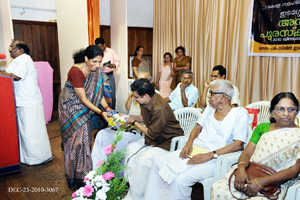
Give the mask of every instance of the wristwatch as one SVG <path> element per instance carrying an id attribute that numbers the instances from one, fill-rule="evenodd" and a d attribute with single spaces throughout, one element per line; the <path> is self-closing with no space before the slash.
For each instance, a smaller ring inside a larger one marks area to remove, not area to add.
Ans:
<path id="1" fill-rule="evenodd" d="M 214 158 L 217 159 L 218 157 L 218 153 L 217 155 L 216 151 L 213 151 L 214 155 Z"/>

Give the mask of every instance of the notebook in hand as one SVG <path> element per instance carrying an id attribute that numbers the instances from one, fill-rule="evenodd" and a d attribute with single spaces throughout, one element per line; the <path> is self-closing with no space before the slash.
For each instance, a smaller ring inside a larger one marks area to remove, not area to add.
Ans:
<path id="1" fill-rule="evenodd" d="M 202 154 L 210 152 L 209 151 L 198 146 L 194 145 L 193 146 L 193 150 L 189 156 L 187 157 L 191 158 L 196 155 L 201 153 Z"/>
<path id="2" fill-rule="evenodd" d="M 102 65 L 104 66 L 102 67 L 108 67 L 111 63 L 110 59 L 109 61 L 108 61 Z"/>

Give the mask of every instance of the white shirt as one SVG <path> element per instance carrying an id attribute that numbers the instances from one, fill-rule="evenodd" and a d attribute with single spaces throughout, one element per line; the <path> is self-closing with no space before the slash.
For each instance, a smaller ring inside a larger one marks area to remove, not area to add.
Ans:
<path id="1" fill-rule="evenodd" d="M 171 102 L 169 102 L 169 104 L 172 110 L 175 110 L 179 108 L 183 108 L 184 106 L 182 102 L 181 92 L 181 88 L 180 87 L 181 83 L 179 83 L 175 89 L 170 95 L 169 98 Z M 198 90 L 192 83 L 191 85 L 185 88 L 185 94 L 188 101 L 188 107 L 190 107 L 196 103 L 199 96 L 198 91 Z"/>
<path id="2" fill-rule="evenodd" d="M 238 88 L 236 86 L 232 85 L 234 89 L 234 94 L 232 98 L 231 99 L 231 105 L 236 104 L 237 104 L 238 107 L 242 105 L 240 105 L 239 93 Z M 208 93 L 209 95 L 210 87 L 207 92 L 206 99 L 206 106 L 210 105 L 209 102 Z"/>
<path id="3" fill-rule="evenodd" d="M 247 132 L 250 121 L 251 123 L 251 118 L 248 113 L 246 109 L 242 107 L 233 107 L 226 117 L 221 121 L 216 120 L 214 116 L 215 110 L 211 106 L 207 106 L 202 114 L 199 118 L 196 123 L 202 126 L 202 130 L 198 137 L 195 139 L 193 144 L 201 147 L 207 150 L 212 151 L 223 147 L 237 140 L 244 142 L 247 142 Z"/>
<path id="4" fill-rule="evenodd" d="M 38 76 L 36 68 L 30 56 L 24 53 L 25 54 L 19 55 L 21 56 L 16 57 L 6 70 L 7 73 L 12 73 L 17 76 L 21 78 L 19 81 L 14 81 L 14 88 L 16 100 L 16 106 L 23 106 L 27 107 L 34 106 L 38 106 L 42 105 L 42 98 L 38 85 Z"/>

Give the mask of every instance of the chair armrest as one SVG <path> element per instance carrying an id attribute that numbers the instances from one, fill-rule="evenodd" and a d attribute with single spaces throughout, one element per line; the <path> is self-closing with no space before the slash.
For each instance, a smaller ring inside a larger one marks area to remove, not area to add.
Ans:
<path id="1" fill-rule="evenodd" d="M 290 186 L 287 192 L 285 200 L 286 199 L 300 199 L 300 181 L 299 181 L 294 184 L 295 185 Z"/>
<path id="2" fill-rule="evenodd" d="M 214 179 L 213 182 L 215 182 L 219 180 L 224 177 L 225 174 L 231 169 L 232 165 L 233 165 L 238 162 L 239 156 L 240 158 L 241 151 L 237 152 L 234 152 L 223 155 L 218 156 L 218 157 L 217 161 L 214 175 Z"/>
<path id="3" fill-rule="evenodd" d="M 189 136 L 180 136 L 172 138 L 170 150 L 170 152 L 174 151 L 178 149 L 182 149 L 185 145 L 189 138 Z M 177 143 L 177 147 L 176 149 L 176 145 Z"/>

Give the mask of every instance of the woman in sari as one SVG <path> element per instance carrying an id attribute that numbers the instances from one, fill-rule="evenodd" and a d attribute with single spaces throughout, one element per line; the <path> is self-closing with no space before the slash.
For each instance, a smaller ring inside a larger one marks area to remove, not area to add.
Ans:
<path id="1" fill-rule="evenodd" d="M 140 73 L 146 73 L 150 74 L 150 71 L 148 62 L 143 58 L 144 52 L 144 47 L 142 46 L 138 46 L 136 49 L 134 56 L 135 56 L 133 60 L 132 61 L 132 65 L 133 77 L 136 81 L 137 80 Z"/>
<path id="2" fill-rule="evenodd" d="M 288 187 L 294 184 L 300 171 L 300 129 L 294 122 L 299 109 L 299 103 L 293 93 L 284 92 L 276 95 L 271 101 L 270 112 L 272 116 L 271 123 L 264 123 L 260 124 L 256 127 L 248 144 L 242 153 L 238 161 L 238 165 L 233 167 L 225 176 L 223 179 L 213 184 L 211 192 L 212 199 L 233 199 L 228 187 L 228 178 L 234 169 L 238 168 L 236 174 L 231 180 L 231 190 L 233 195 L 239 198 L 250 198 L 248 197 L 263 199 L 261 194 L 259 193 L 263 187 L 276 184 L 281 184 L 281 192 L 279 195 L 279 199 L 283 199 L 285 197 Z M 246 169 L 250 161 L 270 167 L 277 172 L 268 176 L 253 179 L 249 179 Z"/>
<path id="3" fill-rule="evenodd" d="M 108 114 L 107 112 L 103 112 L 98 108 L 100 104 L 107 109 L 107 104 L 103 96 L 103 85 L 104 81 L 103 72 L 99 68 L 103 55 L 102 50 L 97 45 L 92 45 L 83 50 L 79 51 L 73 55 L 74 64 L 68 73 L 68 77 L 64 87 L 60 95 L 58 108 L 59 116 L 59 124 L 62 136 L 62 141 L 61 145 L 64 152 L 65 173 L 68 184 L 71 189 L 76 189 L 82 186 L 85 173 L 92 170 L 91 145 L 91 135 L 93 130 L 93 126 L 91 118 L 94 113 L 101 115 L 107 120 Z"/>
<path id="4" fill-rule="evenodd" d="M 177 84 L 181 82 L 181 74 L 182 70 L 190 70 L 191 68 L 191 57 L 185 55 L 185 51 L 184 47 L 180 46 L 178 47 L 177 47 L 175 51 L 178 57 L 175 58 L 173 62 L 174 77 L 173 78 L 172 83 L 170 87 L 173 91 L 176 88 Z"/>
<path id="5" fill-rule="evenodd" d="M 159 86 L 159 90 L 162 97 L 164 98 L 169 97 L 169 96 L 172 92 L 172 90 L 170 87 L 173 79 L 174 73 L 173 69 L 172 56 L 169 52 L 166 52 L 164 55 L 164 62 L 161 64 L 158 75 L 157 76 L 157 85 Z"/>

